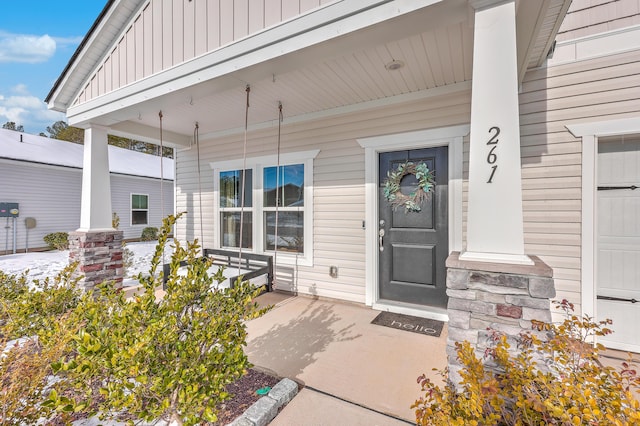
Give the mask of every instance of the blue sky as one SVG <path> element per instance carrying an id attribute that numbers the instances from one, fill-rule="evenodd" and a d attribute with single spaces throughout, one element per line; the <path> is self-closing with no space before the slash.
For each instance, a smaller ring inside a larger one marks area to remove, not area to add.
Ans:
<path id="1" fill-rule="evenodd" d="M 45 131 L 46 127 L 58 120 L 65 119 L 64 115 L 48 110 L 43 101 L 79 44 L 105 5 L 107 0 L 3 0 L 0 18 L 0 126 L 10 120 L 22 125 L 27 133 L 37 134 Z"/>

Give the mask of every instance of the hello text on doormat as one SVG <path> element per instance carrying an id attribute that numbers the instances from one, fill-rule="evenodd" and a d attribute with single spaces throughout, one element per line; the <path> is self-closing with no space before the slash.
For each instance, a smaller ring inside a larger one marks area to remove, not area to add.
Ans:
<path id="1" fill-rule="evenodd" d="M 376 325 L 380 325 L 401 330 L 437 337 L 439 337 L 442 331 L 444 323 L 441 321 L 387 312 L 381 312 L 377 317 L 373 319 L 371 323 Z"/>

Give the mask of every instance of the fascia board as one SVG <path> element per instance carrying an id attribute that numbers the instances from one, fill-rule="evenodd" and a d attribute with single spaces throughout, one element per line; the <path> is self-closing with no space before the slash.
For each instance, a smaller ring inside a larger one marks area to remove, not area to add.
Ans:
<path id="1" fill-rule="evenodd" d="M 97 69 L 101 66 L 105 56 L 110 52 L 120 36 L 120 32 L 116 33 L 117 37 L 115 36 L 108 37 L 106 34 L 110 26 L 119 25 L 112 23 L 116 16 L 128 13 L 132 10 L 137 11 L 132 15 L 135 17 L 139 8 L 145 3 L 145 0 L 120 0 L 110 8 L 98 23 L 95 29 L 84 43 L 86 47 L 74 54 L 69 65 L 69 68 L 64 70 L 65 74 L 61 81 L 56 82 L 57 87 L 48 97 L 47 101 L 49 109 L 65 113 L 70 104 L 80 92 L 86 83 L 85 79 L 94 74 Z M 80 65 L 91 53 L 95 53 L 100 59 L 91 65 L 91 70 L 77 87 L 69 87 Z M 98 39 L 103 40 L 106 36 L 110 39 L 107 44 L 108 48 L 101 48 L 100 52 L 96 52 L 95 44 Z M 130 25 L 130 19 L 126 19 L 124 29 Z M 71 95 L 65 96 L 64 95 L 72 91 Z M 62 101 L 61 96 L 67 99 Z"/>

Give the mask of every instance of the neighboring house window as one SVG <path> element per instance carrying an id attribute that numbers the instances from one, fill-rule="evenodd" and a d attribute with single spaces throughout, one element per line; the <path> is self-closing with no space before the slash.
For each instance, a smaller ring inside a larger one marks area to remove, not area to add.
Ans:
<path id="1" fill-rule="evenodd" d="M 148 225 L 148 195 L 136 194 L 131 194 L 131 225 Z"/>
<path id="2" fill-rule="evenodd" d="M 277 249 L 282 256 L 278 256 L 278 262 L 312 265 L 313 237 L 312 211 L 313 205 L 313 160 L 319 151 L 282 154 L 278 168 L 276 156 L 249 158 L 246 161 L 245 183 L 242 182 L 242 161 L 223 161 L 210 164 L 215 170 L 217 193 L 216 214 L 219 219 L 216 231 L 218 236 L 217 241 L 221 248 L 239 249 L 240 233 L 241 198 L 243 185 L 245 193 L 242 247 L 258 253 L 272 253 Z M 277 248 L 276 246 L 276 209 L 277 210 Z"/>

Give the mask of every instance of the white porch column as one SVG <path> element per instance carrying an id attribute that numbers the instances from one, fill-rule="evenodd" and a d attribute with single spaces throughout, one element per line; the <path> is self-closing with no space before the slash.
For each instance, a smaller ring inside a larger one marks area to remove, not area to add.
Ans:
<path id="1" fill-rule="evenodd" d="M 515 0 L 468 0 L 475 12 L 470 149 L 468 210 L 467 229 L 467 251 L 460 256 L 460 260 L 503 263 L 534 264 L 524 253 L 523 218 L 522 207 L 517 66 Z"/>
<path id="2" fill-rule="evenodd" d="M 85 130 L 80 228 L 76 231 L 69 233 L 69 256 L 71 261 L 78 263 L 76 274 L 81 275 L 80 283 L 87 291 L 91 291 L 97 285 L 103 282 L 110 282 L 117 287 L 122 287 L 124 273 L 122 240 L 124 232 L 112 228 L 111 215 L 112 217 L 107 128 L 93 125 Z"/>
<path id="3" fill-rule="evenodd" d="M 111 220 L 112 215 L 109 164 L 108 155 L 107 128 L 93 125 L 84 132 L 84 148 L 80 227 L 79 231 L 113 230 Z"/>

